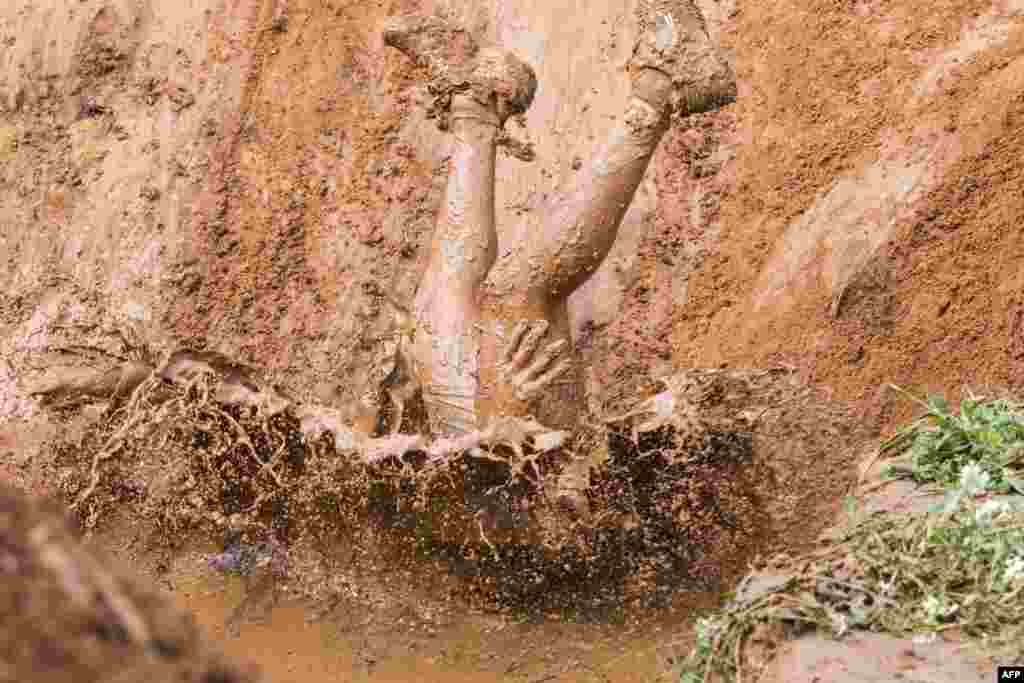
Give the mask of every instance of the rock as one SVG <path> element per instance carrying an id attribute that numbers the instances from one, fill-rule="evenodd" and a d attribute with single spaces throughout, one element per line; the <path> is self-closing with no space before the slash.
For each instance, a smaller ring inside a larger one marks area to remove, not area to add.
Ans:
<path id="1" fill-rule="evenodd" d="M 770 683 L 885 683 L 893 681 L 940 683 L 979 683 L 994 680 L 994 668 L 985 668 L 964 653 L 964 648 L 958 643 L 939 640 L 930 644 L 919 644 L 907 639 L 882 634 L 857 632 L 841 641 L 819 636 L 803 637 L 785 645 L 761 680 Z"/>
<path id="2" fill-rule="evenodd" d="M 228 663 L 202 639 L 192 619 L 173 607 L 168 600 L 95 553 L 84 547 L 57 505 L 36 501 L 5 485 L 0 485 L 0 653 L 4 680 L 43 683 L 74 681 L 78 683 L 108 683 L 145 680 L 151 683 L 242 683 L 259 680 L 256 675 Z"/>

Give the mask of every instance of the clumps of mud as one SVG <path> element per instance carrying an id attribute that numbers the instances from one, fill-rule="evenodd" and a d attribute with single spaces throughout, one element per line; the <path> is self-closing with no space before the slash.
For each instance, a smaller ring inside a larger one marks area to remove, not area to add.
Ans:
<path id="1" fill-rule="evenodd" d="M 214 371 L 173 382 L 156 373 L 136 388 L 127 402 L 113 408 L 80 439 L 54 445 L 60 490 L 88 528 L 101 527 L 106 519 L 130 519 L 147 547 L 174 550 L 186 539 L 225 538 L 225 553 L 214 561 L 232 565 L 250 548 L 270 548 L 263 561 L 274 576 L 300 594 L 329 601 L 349 577 L 397 570 L 437 572 L 439 568 L 458 578 L 455 594 L 481 606 L 532 612 L 556 610 L 580 613 L 665 604 L 680 590 L 716 590 L 742 572 L 768 536 L 774 481 L 766 439 L 757 437 L 766 409 L 755 403 L 754 388 L 791 373 L 695 371 L 666 380 L 667 389 L 625 415 L 584 428 L 563 443 L 562 450 L 547 450 L 527 429 L 510 441 L 513 431 L 491 430 L 503 438 L 444 453 L 417 434 L 404 436 L 409 448 L 368 454 L 346 445 L 336 432 L 311 433 L 302 423 L 309 408 L 224 401 L 230 382 Z M 558 508 L 551 488 L 566 461 L 565 450 L 586 455 L 592 463 L 588 513 L 582 518 Z"/>
<path id="2" fill-rule="evenodd" d="M 130 64 L 138 43 L 137 32 L 138 18 L 135 12 L 120 13 L 114 6 L 103 6 L 96 11 L 83 34 L 78 39 L 75 49 L 72 86 L 76 93 L 83 93 L 92 88 L 91 96 L 97 94 L 95 89 L 107 85 L 105 81 L 119 75 L 123 75 Z M 82 113 L 88 115 L 86 111 L 96 106 L 84 105 Z M 102 91 L 101 97 L 108 94 Z"/>
<path id="3" fill-rule="evenodd" d="M 168 601 L 84 548 L 56 505 L 41 504 L 5 486 L 0 486 L 0 678 L 9 681 L 103 683 L 146 680 L 155 683 L 240 683 L 257 680 L 253 674 L 238 669 L 207 650 L 193 621 L 173 608 Z"/>
<path id="4" fill-rule="evenodd" d="M 685 436 L 667 426 L 634 440 L 622 431 L 606 431 L 608 458 L 593 472 L 588 496 L 594 516 L 571 526 L 570 534 L 555 545 L 514 544 L 480 556 L 475 569 L 476 591 L 487 590 L 493 599 L 521 610 L 558 610 L 596 615 L 634 607 L 645 608 L 668 606 L 680 590 L 715 591 L 758 550 L 766 525 L 755 484 L 756 463 L 748 434 L 707 432 Z"/>

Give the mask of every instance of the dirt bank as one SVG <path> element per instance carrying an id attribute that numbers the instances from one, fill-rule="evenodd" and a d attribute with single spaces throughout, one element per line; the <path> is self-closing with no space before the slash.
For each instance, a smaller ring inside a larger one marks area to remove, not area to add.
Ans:
<path id="1" fill-rule="evenodd" d="M 204 0 L 178 4 L 128 0 L 15 0 L 0 7 L 0 457 L 4 477 L 30 476 L 47 440 L 83 429 L 97 413 L 62 422 L 42 411 L 28 394 L 56 368 L 113 367 L 125 359 L 150 360 L 178 346 L 205 347 L 259 368 L 286 394 L 341 408 L 367 389 L 369 362 L 393 324 L 378 294 L 409 301 L 421 271 L 446 169 L 446 142 L 423 112 L 428 97 L 400 57 L 383 47 L 378 26 L 391 14 L 442 8 L 477 31 L 516 50 L 537 67 L 541 90 L 518 135 L 533 142 L 539 156 L 533 164 L 503 157 L 498 168 L 499 248 L 527 238 L 547 196 L 573 182 L 575 161 L 588 159 L 619 111 L 626 84 L 622 69 L 635 36 L 634 2 L 600 4 L 582 12 L 569 0 L 494 1 Z M 1024 4 L 1019 0 L 938 0 L 924 12 L 915 0 L 782 0 L 766 3 L 701 0 L 711 26 L 731 50 L 740 84 L 739 100 L 723 112 L 682 122 L 670 133 L 625 222 L 620 240 L 595 279 L 573 298 L 572 318 L 587 359 L 591 405 L 600 411 L 621 407 L 675 368 L 788 364 L 821 392 L 856 406 L 851 419 L 882 430 L 912 410 L 881 387 L 888 382 L 954 394 L 960 387 L 1024 383 L 1024 239 L 1018 225 L 1024 212 Z M 818 514 L 827 516 L 848 473 L 837 467 L 820 480 L 794 468 L 791 486 L 820 496 Z"/>
<path id="2" fill-rule="evenodd" d="M 173 607 L 170 600 L 125 571 L 123 566 L 85 548 L 59 506 L 32 500 L 3 483 L 0 487 L 0 537 L 3 580 L 0 584 L 0 611 L 3 615 L 0 637 L 4 679 L 12 681 L 79 681 L 100 683 L 131 680 L 176 681 L 195 683 L 255 683 L 256 675 L 224 660 L 202 637 L 188 614 Z"/>
<path id="3" fill-rule="evenodd" d="M 887 381 L 928 390 L 958 391 L 961 385 L 1019 385 L 1023 378 L 1020 350 L 1021 256 L 1022 175 L 1020 169 L 1024 68 L 1024 4 L 1001 2 L 939 2 L 923 17 L 917 4 L 900 2 L 778 3 L 741 8 L 732 33 L 742 89 L 726 144 L 733 154 L 719 173 L 729 179 L 717 205 L 717 237 L 690 279 L 685 300 L 677 299 L 673 339 L 678 363 L 760 363 L 769 358 L 788 361 L 844 397 L 859 402 L 864 416 L 881 428 L 907 416 L 910 407 L 880 389 Z"/>

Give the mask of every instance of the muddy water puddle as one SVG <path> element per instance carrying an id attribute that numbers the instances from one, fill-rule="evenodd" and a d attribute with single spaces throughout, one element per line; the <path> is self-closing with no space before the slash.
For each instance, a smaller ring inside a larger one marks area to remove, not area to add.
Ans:
<path id="1" fill-rule="evenodd" d="M 583 623 L 553 616 L 525 618 L 491 613 L 453 605 L 443 606 L 444 618 L 427 621 L 421 616 L 434 608 L 426 600 L 378 611 L 351 603 L 316 615 L 306 603 L 281 598 L 275 604 L 254 594 L 243 578 L 217 573 L 198 562 L 179 563 L 158 581 L 180 606 L 194 614 L 203 631 L 231 657 L 257 665 L 272 682 L 318 683 L 328 681 L 377 682 L 440 681 L 479 683 L 503 681 L 621 681 L 625 683 L 670 680 L 667 658 L 683 654 L 687 643 L 687 624 L 694 610 L 681 607 L 621 617 L 613 623 Z M 711 603 L 697 599 L 703 608 Z"/>

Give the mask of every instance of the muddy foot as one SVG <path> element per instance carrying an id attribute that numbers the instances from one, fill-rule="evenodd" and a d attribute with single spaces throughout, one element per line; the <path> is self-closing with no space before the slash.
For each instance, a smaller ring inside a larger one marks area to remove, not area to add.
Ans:
<path id="1" fill-rule="evenodd" d="M 401 17 L 390 20 L 384 30 L 384 43 L 401 51 L 415 63 L 427 69 L 431 89 L 439 100 L 434 104 L 442 118 L 442 128 L 446 128 L 447 115 L 450 110 L 452 93 L 468 93 L 481 104 L 494 108 L 501 125 L 510 117 L 525 112 L 532 102 L 537 88 L 537 80 L 533 68 L 511 53 L 494 47 L 481 48 L 467 32 L 436 17 Z"/>
<path id="2" fill-rule="evenodd" d="M 431 79 L 449 78 L 454 81 L 462 81 L 469 70 L 468 66 L 479 50 L 476 40 L 465 30 L 452 25 L 437 17 L 404 16 L 391 18 L 384 27 L 383 35 L 385 44 L 399 50 L 418 65 L 427 69 Z"/>
<path id="3" fill-rule="evenodd" d="M 719 49 L 711 40 L 707 32 L 703 16 L 691 0 L 642 0 L 639 12 L 643 31 L 635 46 L 629 67 L 634 79 L 634 91 L 637 96 L 654 104 L 668 104 L 672 112 L 685 116 L 713 110 L 735 101 L 737 91 L 735 75 Z"/>
<path id="4" fill-rule="evenodd" d="M 475 67 L 469 78 L 470 89 L 475 99 L 482 103 L 496 105 L 499 118 L 504 122 L 508 117 L 524 113 L 531 105 L 537 89 L 537 81 L 534 69 L 511 53 L 494 48 L 488 48 L 480 51 L 475 63 Z"/>

